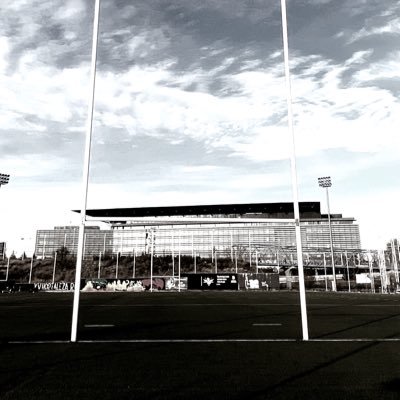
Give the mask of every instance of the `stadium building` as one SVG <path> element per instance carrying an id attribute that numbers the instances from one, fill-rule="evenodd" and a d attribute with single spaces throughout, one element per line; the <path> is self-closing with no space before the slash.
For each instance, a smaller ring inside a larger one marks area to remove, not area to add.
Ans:
<path id="1" fill-rule="evenodd" d="M 5 258 L 6 254 L 6 242 L 0 242 L 0 258 L 3 259 Z"/>
<path id="2" fill-rule="evenodd" d="M 58 226 L 51 230 L 38 230 L 36 234 L 35 249 L 35 254 L 37 258 L 50 258 L 54 257 L 55 253 L 63 247 L 67 248 L 70 253 L 76 255 L 78 247 L 78 242 L 79 226 Z M 113 249 L 113 233 L 111 229 L 103 230 L 96 226 L 88 226 L 85 228 L 84 243 L 84 252 L 86 256 L 98 255 L 101 251 L 103 254 L 106 252 L 112 253 Z"/>
<path id="3" fill-rule="evenodd" d="M 254 203 L 250 204 L 235 204 L 167 207 L 124 208 L 87 210 L 88 219 L 94 222 L 103 222 L 108 224 L 111 229 L 103 230 L 97 227 L 87 228 L 85 234 L 85 256 L 96 255 L 107 252 L 118 253 L 122 255 L 144 254 L 165 255 L 184 255 L 206 257 L 247 257 L 251 260 L 268 253 L 289 252 L 294 251 L 296 245 L 293 203 Z M 303 250 L 310 251 L 330 251 L 330 234 L 327 214 L 320 214 L 320 202 L 300 202 L 300 222 Z M 73 253 L 77 252 L 78 227 L 58 227 L 53 230 L 37 231 L 35 254 L 39 257 L 52 256 L 58 247 L 65 246 Z M 348 251 L 357 251 L 361 248 L 359 228 L 354 218 L 346 218 L 339 214 L 331 214 L 332 239 L 335 250 L 339 252 Z"/>

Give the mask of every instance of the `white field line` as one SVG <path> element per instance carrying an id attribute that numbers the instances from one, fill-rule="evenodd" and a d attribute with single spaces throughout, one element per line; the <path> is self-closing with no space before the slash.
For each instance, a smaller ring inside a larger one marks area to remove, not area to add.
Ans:
<path id="1" fill-rule="evenodd" d="M 265 307 L 263 306 L 271 307 L 269 306 L 278 307 L 300 307 L 295 304 L 249 304 L 245 303 L 241 304 L 211 303 L 213 304 L 195 303 L 187 304 L 119 304 L 80 304 L 79 308 L 93 307 L 116 308 L 166 308 L 171 307 L 175 308 L 184 307 L 249 307 Z M 34 308 L 43 307 L 60 308 L 71 307 L 71 304 L 60 304 L 43 303 L 39 304 L 35 304 L 7 305 L 7 308 Z M 1 309 L 1 303 L 0 306 Z"/>
<path id="2" fill-rule="evenodd" d="M 166 304 L 142 304 L 124 304 L 120 305 L 116 304 L 96 304 L 80 305 L 80 307 L 146 307 L 189 307 L 193 306 L 198 307 L 211 307 L 215 306 L 222 307 L 231 307 L 244 306 L 248 307 L 263 306 L 268 306 L 287 307 L 285 306 L 299 307 L 299 304 L 287 303 L 234 303 L 230 304 L 222 303 L 210 303 L 206 304 L 202 303 Z M 363 304 L 331 304 L 307 304 L 307 307 L 329 307 L 333 308 L 338 307 L 382 307 L 398 307 L 400 304 L 373 304 L 369 305 Z"/>
<path id="3" fill-rule="evenodd" d="M 184 306 L 182 307 L 199 306 L 224 306 L 228 307 L 237 306 L 293 306 L 298 307 L 298 304 L 292 304 L 294 303 L 289 304 L 279 303 L 276 304 L 272 303 L 183 303 L 179 304 L 175 303 L 148 304 L 144 303 L 139 303 L 135 304 L 124 304 L 120 305 L 116 304 L 108 304 L 88 305 L 86 306 L 115 307 L 173 307 L 177 307 Z"/>
<path id="4" fill-rule="evenodd" d="M 41 340 L 32 341 L 26 340 L 28 341 L 9 341 L 5 343 L 12 345 L 25 344 L 66 344 L 71 343 L 70 341 L 66 340 L 47 340 L 39 341 Z"/>
<path id="5" fill-rule="evenodd" d="M 282 323 L 253 323 L 252 326 L 282 326 Z"/>
<path id="6" fill-rule="evenodd" d="M 287 303 L 233 303 L 229 304 L 225 303 L 189 303 L 177 304 L 173 303 L 167 304 L 148 304 L 141 303 L 137 304 L 120 304 L 122 305 L 114 304 L 95 304 L 81 305 L 81 307 L 149 307 L 189 307 L 194 306 L 199 307 L 210 307 L 214 306 L 223 307 L 228 307 L 245 306 L 249 307 L 260 306 L 276 306 L 283 307 L 288 306 L 299 307 L 299 304 Z M 347 307 L 345 308 L 352 307 L 398 307 L 399 304 L 333 304 L 332 303 L 326 304 L 318 304 L 314 303 L 312 304 L 308 303 L 306 307 Z"/>
<path id="7" fill-rule="evenodd" d="M 284 338 L 280 339 L 132 339 L 110 340 L 78 340 L 77 343 L 88 344 L 138 343 L 255 343 L 278 342 L 307 342 L 300 339 L 287 339 Z M 400 338 L 356 338 L 352 339 L 309 339 L 308 342 L 385 342 L 400 342 Z M 28 344 L 68 344 L 72 342 L 68 341 L 59 340 L 49 341 L 41 341 L 10 341 L 6 343 L 11 345 Z"/>
<path id="8" fill-rule="evenodd" d="M 313 342 L 400 342 L 400 337 L 396 338 L 378 338 L 374 339 L 370 338 L 361 338 L 345 339 L 347 338 L 339 339 L 311 339 L 308 341 Z"/>
<path id="9" fill-rule="evenodd" d="M 399 304 L 370 304 L 372 305 L 364 304 L 358 304 L 360 305 L 356 305 L 354 306 L 361 307 L 384 307 L 397 306 L 398 308 Z"/>
<path id="10" fill-rule="evenodd" d="M 80 308 L 91 307 L 123 308 L 148 307 L 200 307 L 236 307 L 240 306 L 253 307 L 260 306 L 287 307 L 285 306 L 299 307 L 299 304 L 269 303 L 236 303 L 238 304 L 214 303 L 205 304 L 203 303 L 189 303 L 185 304 L 110 304 L 80 304 Z M 328 307 L 332 308 L 339 307 L 397 307 L 400 305 L 398 304 L 335 304 L 329 303 L 331 304 L 307 304 L 307 308 L 320 307 Z M 36 303 L 36 304 L 7 305 L 7 308 L 35 308 L 39 306 L 45 306 L 53 308 L 58 307 L 71 307 L 71 305 L 69 304 Z"/>
<path id="11" fill-rule="evenodd" d="M 110 324 L 85 324 L 84 327 L 87 328 L 100 328 L 109 327 L 113 327 L 116 325 Z"/>

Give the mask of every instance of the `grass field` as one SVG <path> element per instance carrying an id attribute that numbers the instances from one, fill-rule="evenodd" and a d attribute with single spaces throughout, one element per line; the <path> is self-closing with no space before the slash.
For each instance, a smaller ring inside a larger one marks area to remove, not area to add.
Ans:
<path id="1" fill-rule="evenodd" d="M 72 308 L 72 293 L 13 294 L 0 296 L 1 343 L 0 399 L 53 399 L 75 398 L 130 399 L 134 398 L 153 399 L 217 399 L 264 398 L 289 399 L 293 398 L 322 399 L 398 399 L 400 395 L 400 296 L 395 295 L 328 293 L 307 293 L 310 341 L 302 342 L 298 293 L 280 292 L 155 292 L 151 293 L 82 293 L 79 318 L 78 343 L 69 343 Z"/>

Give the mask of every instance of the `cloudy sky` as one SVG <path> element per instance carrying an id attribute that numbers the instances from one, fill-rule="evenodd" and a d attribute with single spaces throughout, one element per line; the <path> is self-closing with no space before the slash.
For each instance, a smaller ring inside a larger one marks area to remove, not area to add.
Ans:
<path id="1" fill-rule="evenodd" d="M 290 173 L 290 137 L 287 127 L 280 4 L 278 0 L 102 0 L 98 54 L 95 110 L 88 208 L 227 203 L 292 201 Z M 399 128 L 400 124 L 400 0 L 288 0 L 287 7 L 300 201 L 321 201 L 322 211 L 326 212 L 325 191 L 318 187 L 317 177 L 331 175 L 333 183 L 330 193 L 331 212 L 358 219 L 363 248 L 381 248 L 387 239 L 400 236 Z M 32 246 L 36 230 L 78 222 L 78 217 L 69 211 L 80 207 L 85 128 L 87 112 L 94 0 L 14 0 L 1 5 L 0 40 L 0 125 L 1 173 L 10 173 L 10 183 L 0 189 L 0 241 L 8 241 L 9 249 Z"/>

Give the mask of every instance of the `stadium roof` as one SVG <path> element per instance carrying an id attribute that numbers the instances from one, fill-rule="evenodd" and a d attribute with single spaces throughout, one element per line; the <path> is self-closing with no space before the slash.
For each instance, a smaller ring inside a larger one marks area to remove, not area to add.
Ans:
<path id="1" fill-rule="evenodd" d="M 180 206 L 152 207 L 126 208 L 119 208 L 97 209 L 87 210 L 86 215 L 90 217 L 103 218 L 126 218 L 170 216 L 189 216 L 212 215 L 237 215 L 250 217 L 254 215 L 260 216 L 266 218 L 294 218 L 294 211 L 293 203 L 285 202 L 279 203 L 258 203 L 236 204 L 204 205 Z M 320 202 L 299 202 L 300 218 L 321 218 L 320 207 Z M 78 209 L 73 211 L 80 212 Z"/>

